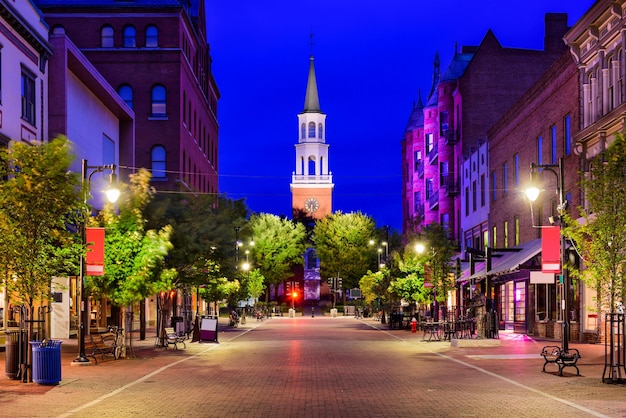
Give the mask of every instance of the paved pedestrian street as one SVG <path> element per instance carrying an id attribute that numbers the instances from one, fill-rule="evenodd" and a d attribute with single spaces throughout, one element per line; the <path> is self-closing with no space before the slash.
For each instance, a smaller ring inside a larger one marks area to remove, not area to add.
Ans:
<path id="1" fill-rule="evenodd" d="M 550 364 L 547 373 L 541 373 L 544 361 L 539 355 L 542 347 L 555 341 L 539 341 L 523 335 L 501 332 L 499 347 L 452 347 L 448 341 L 424 341 L 422 331 L 391 330 L 371 318 L 335 317 L 272 318 L 259 323 L 249 319 L 247 324 L 235 329 L 220 325 L 219 343 L 187 343 L 187 349 L 156 348 L 153 331 L 145 341 L 133 341 L 134 358 L 120 360 L 106 359 L 86 368 L 69 366 L 77 351 L 76 340 L 64 340 L 62 347 L 62 381 L 57 385 L 26 384 L 0 376 L 0 416 L 15 417 L 500 417 L 626 417 L 626 385 L 603 384 L 601 380 L 604 367 L 604 345 L 570 343 L 583 355 L 578 364 L 582 375 L 576 377 L 574 368 L 566 368 L 562 377 L 556 375 L 557 366 Z"/>

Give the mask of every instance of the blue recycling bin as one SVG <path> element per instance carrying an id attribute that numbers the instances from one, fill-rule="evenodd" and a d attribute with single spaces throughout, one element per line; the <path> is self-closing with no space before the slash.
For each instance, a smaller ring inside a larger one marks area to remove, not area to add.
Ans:
<path id="1" fill-rule="evenodd" d="M 35 383 L 44 384 L 58 384 L 61 380 L 61 347 L 62 341 L 56 340 L 44 340 L 42 341 L 31 341 L 32 353 L 32 378 Z"/>

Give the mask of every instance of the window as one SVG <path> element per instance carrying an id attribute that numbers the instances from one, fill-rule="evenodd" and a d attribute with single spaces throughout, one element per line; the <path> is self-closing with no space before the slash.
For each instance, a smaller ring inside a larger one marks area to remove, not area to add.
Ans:
<path id="1" fill-rule="evenodd" d="M 571 154 L 571 121 L 571 117 L 570 115 L 566 115 L 564 119 L 564 135 L 565 155 L 568 155 L 567 156 Z"/>
<path id="2" fill-rule="evenodd" d="M 519 217 L 516 216 L 514 220 L 514 227 L 515 229 L 514 234 L 515 232 L 514 240 L 514 244 L 515 246 L 519 246 L 520 244 L 520 228 Z"/>
<path id="3" fill-rule="evenodd" d="M 485 176 L 483 173 L 480 178 L 480 193 L 481 207 L 484 207 L 486 203 L 486 181 Z"/>
<path id="4" fill-rule="evenodd" d="M 118 93 L 124 102 L 132 109 L 133 107 L 133 93 L 132 89 L 129 85 L 125 84 L 122 84 L 118 89 Z"/>
<path id="5" fill-rule="evenodd" d="M 152 177 L 155 179 L 166 179 L 166 149 L 162 146 L 158 145 L 153 148 L 151 154 L 152 164 L 151 168 L 152 172 Z"/>
<path id="6" fill-rule="evenodd" d="M 323 139 L 323 125 L 320 123 L 318 126 L 318 137 L 319 139 Z"/>
<path id="7" fill-rule="evenodd" d="M 493 226 L 492 233 L 492 247 L 497 247 L 497 227 L 495 226 Z"/>
<path id="8" fill-rule="evenodd" d="M 123 33 L 123 46 L 127 48 L 132 48 L 136 47 L 136 31 L 134 26 L 130 25 L 124 28 Z"/>
<path id="9" fill-rule="evenodd" d="M 419 171 L 421 163 L 422 163 L 422 155 L 421 150 L 417 150 L 419 151 L 414 151 L 414 170 L 415 172 Z"/>
<path id="10" fill-rule="evenodd" d="M 516 153 L 514 156 L 514 167 L 515 185 L 516 187 L 519 186 L 519 173 L 520 175 L 519 168 L 519 154 Z"/>
<path id="11" fill-rule="evenodd" d="M 468 216 L 469 216 L 470 203 L 470 196 L 469 187 L 466 187 L 465 190 L 465 215 Z"/>
<path id="12" fill-rule="evenodd" d="M 315 122 L 310 122 L 308 126 L 308 137 L 311 138 L 315 138 L 316 136 L 315 134 L 316 126 Z"/>
<path id="13" fill-rule="evenodd" d="M 166 91 L 164 86 L 160 85 L 157 85 L 152 88 L 151 95 L 151 108 L 152 116 L 166 116 Z"/>
<path id="14" fill-rule="evenodd" d="M 477 209 L 477 182 L 474 180 L 472 183 L 472 210 L 475 212 Z"/>
<path id="15" fill-rule="evenodd" d="M 448 113 L 447 111 L 443 111 L 441 112 L 440 113 L 440 129 L 441 135 L 445 135 L 446 131 L 447 131 L 449 126 L 448 119 Z"/>
<path id="16" fill-rule="evenodd" d="M 543 165 L 543 147 L 542 138 L 540 135 L 537 139 L 537 164 L 541 165 L 542 163 Z"/>
<path id="17" fill-rule="evenodd" d="M 303 122 L 301 125 L 301 137 L 302 139 L 306 138 L 306 126 Z"/>
<path id="18" fill-rule="evenodd" d="M 153 25 L 150 25 L 146 27 L 145 32 L 145 46 L 148 48 L 154 48 L 158 47 L 158 31 L 157 27 Z"/>
<path id="19" fill-rule="evenodd" d="M 557 130 L 555 125 L 554 124 L 551 128 L 551 164 L 556 164 L 557 160 Z"/>
<path id="20" fill-rule="evenodd" d="M 433 150 L 434 146 L 434 137 L 432 133 L 428 133 L 427 135 L 426 133 L 426 148 L 427 152 L 429 152 Z"/>
<path id="21" fill-rule="evenodd" d="M 507 193 L 508 191 L 508 163 L 504 162 L 503 165 L 502 169 L 503 171 L 503 195 Z"/>
<path id="22" fill-rule="evenodd" d="M 432 178 L 428 178 L 427 180 L 426 178 L 425 189 L 426 187 L 425 193 L 426 191 L 426 199 L 429 200 L 433 195 L 433 182 Z"/>
<path id="23" fill-rule="evenodd" d="M 508 248 L 508 237 L 509 239 L 508 232 L 508 221 L 504 221 L 503 227 L 503 231 L 504 237 L 503 236 L 504 242 L 504 248 Z"/>
<path id="24" fill-rule="evenodd" d="M 494 170 L 492 173 L 492 185 L 491 183 L 492 191 L 492 201 L 496 201 L 497 197 L 497 174 Z"/>
<path id="25" fill-rule="evenodd" d="M 421 213 L 422 210 L 421 193 L 420 191 L 416 191 L 415 193 L 414 191 L 414 212 Z"/>
<path id="26" fill-rule="evenodd" d="M 29 71 L 22 67 L 21 80 L 21 104 L 22 108 L 21 117 L 35 127 L 36 110 L 35 105 L 36 90 L 35 92 L 35 76 Z"/>
<path id="27" fill-rule="evenodd" d="M 112 27 L 108 25 L 101 27 L 101 47 L 106 48 L 110 48 L 114 47 L 114 32 Z"/>

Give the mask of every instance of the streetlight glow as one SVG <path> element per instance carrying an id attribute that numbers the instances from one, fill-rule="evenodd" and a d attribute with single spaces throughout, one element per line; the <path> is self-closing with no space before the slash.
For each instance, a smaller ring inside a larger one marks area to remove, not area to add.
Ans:
<path id="1" fill-rule="evenodd" d="M 533 186 L 529 187 L 525 190 L 525 193 L 528 199 L 532 202 L 536 201 L 539 197 L 540 191 L 537 187 Z"/>
<path id="2" fill-rule="evenodd" d="M 420 243 L 416 243 L 418 244 L 415 244 L 415 250 L 418 254 L 422 254 L 425 250 L 425 248 L 424 244 Z"/>

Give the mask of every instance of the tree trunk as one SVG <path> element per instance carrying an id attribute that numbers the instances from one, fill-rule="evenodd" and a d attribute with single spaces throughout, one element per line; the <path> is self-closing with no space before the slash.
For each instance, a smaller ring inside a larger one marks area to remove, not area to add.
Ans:
<path id="1" fill-rule="evenodd" d="M 145 302 L 143 301 L 139 303 L 140 307 L 140 340 L 145 340 L 146 336 L 146 332 L 145 315 L 146 317 L 145 308 Z"/>

